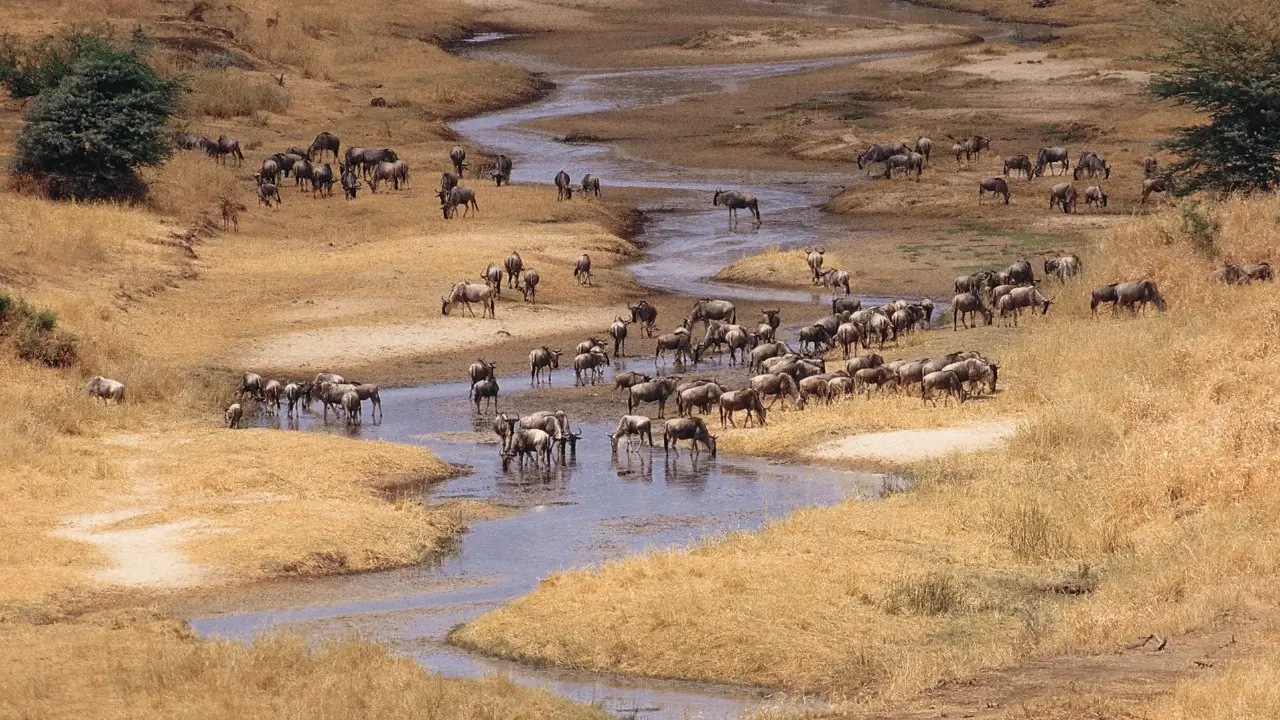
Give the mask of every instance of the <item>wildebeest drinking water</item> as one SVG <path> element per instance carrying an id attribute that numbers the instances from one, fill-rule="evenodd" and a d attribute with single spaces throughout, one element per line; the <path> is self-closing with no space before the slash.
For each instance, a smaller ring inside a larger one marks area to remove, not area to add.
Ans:
<path id="1" fill-rule="evenodd" d="M 754 195 L 737 191 L 725 191 L 717 189 L 713 196 L 713 206 L 723 206 L 729 209 L 730 227 L 736 223 L 738 210 L 747 209 L 753 216 L 755 225 L 759 226 L 761 222 L 757 199 Z"/>

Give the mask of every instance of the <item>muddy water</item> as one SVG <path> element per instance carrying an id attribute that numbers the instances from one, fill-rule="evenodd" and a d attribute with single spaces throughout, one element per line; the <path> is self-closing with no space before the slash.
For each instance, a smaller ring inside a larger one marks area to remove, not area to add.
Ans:
<path id="1" fill-rule="evenodd" d="M 386 420 L 352 429 L 304 414 L 297 429 L 348 434 L 359 438 L 425 445 L 451 463 L 470 466 L 471 472 L 427 494 L 432 501 L 466 498 L 503 504 L 518 509 L 511 517 L 477 523 L 437 565 L 396 573 L 373 574 L 357 578 L 299 582 L 296 590 L 276 588 L 272 596 L 304 600 L 285 609 L 231 603 L 227 611 L 193 620 L 194 630 L 208 636 L 245 640 L 269 628 L 288 626 L 315 638 L 358 632 L 413 656 L 428 668 L 451 677 L 478 677 L 500 672 L 518 682 L 550 689 L 623 715 L 640 708 L 643 718 L 729 718 L 770 700 L 748 690 L 699 684 L 636 680 L 585 673 L 540 672 L 471 655 L 443 643 L 450 628 L 530 592 L 547 575 L 649 550 L 681 547 L 738 530 L 753 530 L 798 508 L 878 496 L 898 483 L 879 474 L 812 469 L 725 457 L 691 456 L 687 448 L 669 457 L 659 448 L 612 454 L 607 426 L 573 424 L 584 437 L 564 466 L 502 470 L 490 425 L 492 414 L 474 415 L 463 383 L 446 383 L 383 393 Z M 338 590 L 313 603 L 304 599 L 325 583 L 360 591 L 350 601 Z M 517 395 L 512 411 L 529 412 Z M 502 382 L 519 388 L 517 379 Z"/>
<path id="2" fill-rule="evenodd" d="M 383 393 L 387 419 L 350 429 L 309 416 L 287 427 L 427 446 L 451 463 L 468 466 L 471 472 L 426 493 L 428 500 L 475 499 L 514 507 L 509 517 L 475 523 L 448 554 L 432 565 L 385 573 L 280 583 L 255 596 L 217 598 L 203 605 L 192 627 L 205 636 L 245 639 L 265 630 L 284 626 L 318 639 L 357 632 L 412 656 L 428 668 L 450 677 L 476 677 L 497 673 L 586 702 L 595 702 L 619 716 L 649 718 L 732 718 L 763 705 L 792 702 L 742 688 L 532 669 L 463 652 L 444 643 L 449 629 L 529 592 L 548 574 L 649 551 L 686 546 L 734 531 L 755 529 L 798 508 L 874 498 L 899 484 L 879 474 L 834 471 L 723 457 L 667 456 L 661 449 L 611 453 L 604 425 L 573 425 L 584 437 L 563 467 L 501 470 L 487 415 L 474 415 L 462 383 L 444 383 Z M 679 294 L 803 302 L 820 299 L 808 293 L 749 289 L 710 282 L 705 276 L 741 256 L 775 244 L 790 248 L 849 236 L 844 220 L 821 213 L 818 206 L 854 177 L 818 174 L 697 171 L 626 157 L 606 145 L 566 145 L 519 125 L 531 120 L 673 101 L 698 93 L 727 92 L 746 80 L 871 59 L 867 58 L 555 75 L 558 91 L 540 103 L 460 122 L 454 127 L 471 141 L 513 156 L 516 182 L 548 182 L 561 167 L 590 168 L 609 187 L 623 185 L 670 190 L 645 230 L 647 257 L 630 268 L 640 283 Z M 900 21 L 987 25 L 964 17 L 880 0 L 832 0 L 789 5 L 797 12 L 877 17 Z M 710 208 L 710 194 L 719 187 L 747 187 L 760 198 L 765 223 L 757 229 L 745 220 L 731 230 L 725 210 Z M 501 53 L 502 36 L 477 37 L 470 53 Z M 504 395 L 504 411 L 522 413 L 542 408 L 522 406 L 520 396 Z M 504 388 L 522 387 L 525 379 L 502 380 Z"/>

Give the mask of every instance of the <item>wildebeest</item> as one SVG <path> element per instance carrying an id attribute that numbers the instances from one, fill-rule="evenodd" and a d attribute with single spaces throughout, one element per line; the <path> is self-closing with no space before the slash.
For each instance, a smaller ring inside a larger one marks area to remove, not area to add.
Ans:
<path id="1" fill-rule="evenodd" d="M 361 184 L 361 181 L 355 171 L 348 165 L 344 164 L 340 166 L 341 168 L 341 178 L 340 182 L 347 200 L 356 199 L 357 191 Z"/>
<path id="2" fill-rule="evenodd" d="M 1142 163 L 1144 171 L 1144 178 L 1150 178 L 1155 174 L 1158 168 L 1158 161 L 1153 157 L 1148 156 L 1143 159 Z"/>
<path id="3" fill-rule="evenodd" d="M 358 394 L 353 390 L 348 390 L 341 395 L 340 403 L 346 415 L 346 423 L 349 425 L 356 425 L 361 424 L 361 404 Z"/>
<path id="4" fill-rule="evenodd" d="M 362 174 L 366 177 L 381 163 L 394 163 L 400 159 L 396 152 L 388 148 L 377 149 L 367 148 L 349 148 L 347 154 L 347 162 L 352 165 L 356 162 L 360 163 Z M 357 153 L 352 155 L 354 149 Z"/>
<path id="5" fill-rule="evenodd" d="M 221 134 L 215 143 L 210 143 L 206 148 L 206 152 L 212 156 L 218 161 L 224 163 L 227 156 L 229 155 L 235 158 L 237 167 L 242 164 L 244 157 L 237 139 L 223 134 Z"/>
<path id="6" fill-rule="evenodd" d="M 1016 310 L 1023 308 L 1039 308 L 1042 315 L 1047 313 L 1052 301 L 1046 298 L 1037 288 L 1033 287 L 1017 287 L 1010 291 L 1009 295 L 1012 299 L 1013 305 Z"/>
<path id="7" fill-rule="evenodd" d="M 933 141 L 929 138 L 921 136 L 917 138 L 915 145 L 915 151 L 923 156 L 925 160 L 925 164 L 927 164 L 933 148 Z"/>
<path id="8" fill-rule="evenodd" d="M 797 408 L 801 408 L 802 404 L 797 383 L 794 377 L 788 374 L 778 373 L 766 373 L 752 377 L 749 387 L 756 392 L 762 399 L 768 396 L 772 398 L 766 409 L 771 409 L 776 402 L 789 397 Z"/>
<path id="9" fill-rule="evenodd" d="M 1052 175 L 1052 165 L 1059 164 L 1063 170 L 1061 174 L 1065 174 L 1069 168 L 1069 155 L 1067 149 L 1060 147 L 1047 147 L 1041 149 L 1038 153 L 1035 171 L 1037 175 L 1043 175 L 1045 168 L 1048 167 Z"/>
<path id="10" fill-rule="evenodd" d="M 1109 303 L 1113 304 L 1113 310 L 1118 299 L 1116 291 L 1118 283 L 1111 284 L 1094 287 L 1091 291 L 1091 299 L 1090 306 L 1092 314 L 1096 316 L 1098 305 L 1105 303 Z"/>
<path id="11" fill-rule="evenodd" d="M 307 159 L 301 159 L 293 164 L 292 169 L 294 174 L 295 186 L 301 192 L 305 192 L 314 174 L 314 167 Z"/>
<path id="12" fill-rule="evenodd" d="M 495 290 L 495 295 L 500 296 L 502 287 L 503 269 L 491 262 L 479 276 L 485 283 Z"/>
<path id="13" fill-rule="evenodd" d="M 325 152 L 332 152 L 335 161 L 337 162 L 340 143 L 339 137 L 328 132 L 324 131 L 317 135 L 308 149 L 308 155 L 309 159 L 323 160 L 323 156 Z"/>
<path id="14" fill-rule="evenodd" d="M 1154 304 L 1161 312 L 1166 311 L 1166 304 L 1159 292 L 1155 283 L 1149 279 L 1120 283 L 1115 286 L 1117 309 L 1122 307 L 1135 312 L 1140 309 L 1145 315 L 1145 308 L 1148 303 Z"/>
<path id="15" fill-rule="evenodd" d="M 469 394 L 473 399 L 477 413 L 481 412 L 481 401 L 486 399 L 486 410 L 491 405 L 493 410 L 497 412 L 498 406 L 499 385 L 495 378 L 489 377 L 473 383 Z"/>
<path id="16" fill-rule="evenodd" d="M 1095 152 L 1087 151 L 1081 154 L 1073 174 L 1073 179 L 1079 180 L 1083 174 L 1092 179 L 1098 174 L 1102 173 L 1105 179 L 1109 179 L 1111 169 L 1102 156 Z"/>
<path id="17" fill-rule="evenodd" d="M 123 402 L 125 395 L 125 386 L 118 381 L 99 376 L 93 376 L 84 387 L 84 392 L 100 399 L 117 403 Z"/>
<path id="18" fill-rule="evenodd" d="M 486 361 L 482 359 L 478 359 L 468 367 L 468 374 L 472 386 L 479 381 L 495 377 L 496 363 Z M 469 389 L 468 397 L 471 397 L 471 390 Z"/>
<path id="19" fill-rule="evenodd" d="M 885 179 L 891 179 L 894 170 L 903 169 L 908 177 L 914 170 L 917 181 L 919 181 L 922 173 L 924 160 L 923 155 L 913 152 L 894 155 L 885 160 Z"/>
<path id="20" fill-rule="evenodd" d="M 955 154 L 958 166 L 960 163 L 960 155 L 963 154 L 966 162 L 980 159 L 980 153 L 984 150 L 990 150 L 990 140 L 982 136 L 978 135 L 956 143 L 952 148 L 953 153 Z"/>
<path id="21" fill-rule="evenodd" d="M 821 283 L 834 293 L 837 289 L 842 289 L 845 296 L 851 294 L 849 275 L 847 271 L 830 268 L 822 272 L 820 276 Z"/>
<path id="22" fill-rule="evenodd" d="M 681 363 L 683 358 L 697 364 L 699 357 L 699 348 L 695 347 L 688 332 L 660 334 L 656 339 L 654 361 L 655 367 L 660 359 L 665 362 L 665 355 L 668 350 L 674 351 L 676 363 Z"/>
<path id="23" fill-rule="evenodd" d="M 472 303 L 481 303 L 483 308 L 482 317 L 496 318 L 495 313 L 495 290 L 487 284 L 480 284 L 465 282 L 458 282 L 453 287 L 449 296 L 442 299 L 442 315 L 448 315 L 450 308 L 455 304 L 460 303 L 464 304 L 470 315 L 474 317 Z"/>
<path id="24" fill-rule="evenodd" d="M 255 176 L 259 185 L 265 182 L 270 182 L 275 183 L 280 172 L 279 165 L 275 159 L 271 158 L 263 159 L 261 167 Z"/>
<path id="25" fill-rule="evenodd" d="M 273 183 L 265 182 L 258 186 L 258 198 L 260 203 L 272 208 L 271 200 L 274 199 L 277 207 L 281 204 L 281 198 L 277 186 Z"/>
<path id="26" fill-rule="evenodd" d="M 973 317 L 975 328 L 977 325 L 977 315 L 982 315 L 986 325 L 990 325 L 992 321 L 992 313 L 982 302 L 980 295 L 972 292 L 960 293 L 953 298 L 953 331 L 958 330 L 957 323 L 963 324 L 968 329 L 967 317 Z"/>
<path id="27" fill-rule="evenodd" d="M 600 197 L 600 182 L 598 177 L 593 174 L 588 173 L 582 180 L 581 186 L 584 196 L 588 195 L 596 197 Z"/>
<path id="28" fill-rule="evenodd" d="M 1044 268 L 1046 275 L 1053 275 L 1059 278 L 1060 281 L 1065 282 L 1066 277 L 1072 277 L 1080 273 L 1082 269 L 1082 263 L 1079 257 L 1075 253 L 1052 258 L 1047 258 L 1044 263 Z"/>
<path id="29" fill-rule="evenodd" d="M 614 391 L 618 389 L 625 389 L 637 384 L 650 381 L 652 377 L 635 371 L 628 371 L 626 372 L 619 372 L 615 374 Z"/>
<path id="30" fill-rule="evenodd" d="M 899 375 L 887 366 L 881 365 L 876 367 L 858 369 L 853 376 L 855 391 L 865 387 L 869 399 L 873 385 L 878 393 L 887 387 L 897 387 L 899 383 Z"/>
<path id="31" fill-rule="evenodd" d="M 1093 205 L 1100 207 L 1106 207 L 1108 203 L 1108 197 L 1099 186 L 1089 186 L 1084 193 L 1086 207 Z"/>
<path id="32" fill-rule="evenodd" d="M 1150 193 L 1162 193 L 1175 190 L 1176 184 L 1172 176 L 1162 176 L 1143 180 L 1141 201 L 1144 205 Z"/>
<path id="33" fill-rule="evenodd" d="M 841 324 L 837 329 L 834 340 L 841 346 L 843 359 L 848 359 L 850 356 L 850 348 L 856 348 L 858 344 L 864 343 L 864 334 L 860 327 L 857 323 L 849 322 Z"/>
<path id="34" fill-rule="evenodd" d="M 324 196 L 331 196 L 334 182 L 334 174 L 332 166 L 328 163 L 324 163 L 320 168 L 313 170 L 311 180 L 313 199 L 317 192 Z"/>
<path id="35" fill-rule="evenodd" d="M 895 155 L 908 153 L 909 149 L 905 143 L 899 142 L 895 143 L 887 142 L 880 142 L 870 146 L 857 157 L 857 164 L 859 169 L 864 169 L 864 163 L 868 165 L 885 161 Z"/>
<path id="36" fill-rule="evenodd" d="M 819 246 L 817 247 L 807 247 L 803 249 L 806 254 L 806 260 L 811 272 L 811 280 L 812 284 L 820 284 L 821 280 L 821 276 L 824 259 L 825 247 Z"/>
<path id="37" fill-rule="evenodd" d="M 454 172 L 458 177 L 462 176 L 464 169 L 468 166 L 465 164 L 466 152 L 461 146 L 456 146 L 451 149 L 449 156 L 454 168 Z"/>
<path id="38" fill-rule="evenodd" d="M 980 181 L 978 196 L 981 205 L 984 193 L 989 192 L 998 195 L 1003 195 L 1004 199 L 1004 204 L 1008 205 L 1010 200 L 1010 191 L 1007 183 L 1002 177 L 992 177 Z"/>
<path id="39" fill-rule="evenodd" d="M 549 467 L 552 462 L 552 449 L 553 439 L 549 434 L 542 430 L 534 428 L 517 430 L 511 436 L 509 443 L 502 453 L 502 466 L 504 471 L 509 467 L 509 463 L 512 458 L 519 457 L 521 467 L 523 467 L 526 457 L 532 458 L 536 468 L 540 463 Z"/>
<path id="40" fill-rule="evenodd" d="M 1256 264 L 1244 265 L 1241 268 L 1249 280 L 1254 281 L 1267 282 L 1275 280 L 1275 273 L 1268 261 Z"/>
<path id="41" fill-rule="evenodd" d="M 624 319 L 618 315 L 610 326 L 608 332 L 614 343 L 614 357 L 622 357 L 625 350 L 625 343 L 628 333 L 628 325 L 632 322 Z"/>
<path id="42" fill-rule="evenodd" d="M 721 427 L 728 425 L 736 427 L 733 418 L 734 413 L 741 410 L 746 412 L 746 419 L 743 426 L 750 426 L 753 412 L 757 419 L 757 425 L 763 427 L 766 423 L 766 411 L 757 392 L 750 388 L 722 393 L 719 398 Z"/>
<path id="43" fill-rule="evenodd" d="M 699 321 L 704 322 L 704 328 L 710 325 L 710 321 L 715 320 L 736 324 L 736 308 L 732 302 L 724 300 L 715 300 L 704 298 L 697 301 L 692 308 L 688 321 L 691 326 Z"/>
<path id="44" fill-rule="evenodd" d="M 1069 183 L 1058 183 L 1051 187 L 1049 203 L 1049 208 L 1052 209 L 1056 206 L 1060 206 L 1064 214 L 1070 213 L 1074 208 L 1077 202 L 1078 196 L 1077 192 L 1073 185 Z"/>
<path id="45" fill-rule="evenodd" d="M 532 268 L 526 268 L 523 273 L 523 284 L 521 288 L 525 302 L 536 303 L 536 288 L 540 281 L 540 275 L 536 269 Z"/>
<path id="46" fill-rule="evenodd" d="M 440 192 L 436 194 L 440 200 L 445 220 L 456 216 L 456 210 L 460 205 L 463 209 L 463 217 L 473 210 L 478 214 L 478 204 L 476 200 L 474 191 L 470 188 L 458 186 L 451 189 L 448 193 Z"/>
<path id="47" fill-rule="evenodd" d="M 448 172 L 443 172 L 441 178 L 440 193 L 448 193 L 454 188 L 458 186 L 460 181 L 460 177 L 454 173 Z"/>
<path id="48" fill-rule="evenodd" d="M 631 451 L 633 443 L 632 437 L 638 437 L 641 445 L 647 440 L 649 446 L 653 448 L 653 442 L 651 428 L 652 420 L 646 416 L 632 415 L 624 415 L 620 419 L 615 431 L 609 435 L 613 451 L 616 452 L 620 440 L 625 437 L 627 441 L 627 451 Z"/>
<path id="49" fill-rule="evenodd" d="M 507 285 L 509 288 L 514 287 L 518 289 L 521 273 L 523 269 L 523 261 L 518 251 L 513 251 L 505 259 L 503 265 L 507 275 Z"/>
<path id="50" fill-rule="evenodd" d="M 831 338 L 825 327 L 821 325 L 811 325 L 800 328 L 799 333 L 799 348 L 801 352 L 805 351 L 807 346 L 820 353 L 825 352 L 831 344 Z"/>
<path id="51" fill-rule="evenodd" d="M 664 427 L 664 453 L 674 448 L 678 457 L 677 441 L 686 440 L 691 441 L 693 455 L 697 456 L 699 443 L 706 446 L 712 457 L 716 457 L 716 436 L 710 435 L 703 420 L 695 417 L 668 420 Z"/>
<path id="52" fill-rule="evenodd" d="M 1027 180 L 1031 180 L 1034 175 L 1034 170 L 1028 155 L 1022 154 L 1016 156 L 1003 159 L 1003 174 L 1008 177 L 1012 171 L 1021 172 Z"/>
<path id="53" fill-rule="evenodd" d="M 278 380 L 272 379 L 267 382 L 263 389 L 263 398 L 262 402 L 264 409 L 268 415 L 277 415 L 280 404 L 280 397 L 283 392 L 283 386 Z"/>
<path id="54" fill-rule="evenodd" d="M 402 160 L 397 160 L 392 163 L 395 178 L 401 186 L 407 185 L 409 180 L 410 170 L 406 162 Z"/>
<path id="55" fill-rule="evenodd" d="M 683 390 L 677 390 L 677 400 L 678 414 L 692 414 L 696 408 L 703 414 L 710 412 L 710 407 L 718 403 L 725 390 L 716 382 L 704 382 Z"/>
<path id="56" fill-rule="evenodd" d="M 950 397 L 955 397 L 959 403 L 963 403 L 965 399 L 965 392 L 957 374 L 953 371 L 941 370 L 924 375 L 921 382 L 921 391 L 922 403 L 927 404 L 931 401 L 936 407 L 936 400 L 933 395 L 934 391 L 940 390 L 946 393 L 944 403 L 948 401 Z"/>
<path id="57" fill-rule="evenodd" d="M 555 175 L 554 183 L 557 188 L 557 201 L 571 200 L 573 190 L 570 177 L 566 171 L 562 170 Z"/>
<path id="58" fill-rule="evenodd" d="M 1248 277 L 1240 266 L 1229 263 L 1221 267 L 1217 268 L 1210 273 L 1210 278 L 1215 281 L 1226 284 L 1246 284 L 1250 281 Z"/>
<path id="59" fill-rule="evenodd" d="M 679 381 L 679 376 L 668 376 L 632 385 L 628 389 L 628 413 L 633 412 L 635 408 L 641 404 L 654 402 L 658 403 L 659 409 L 658 418 L 664 417 L 666 401 L 675 391 Z"/>
<path id="60" fill-rule="evenodd" d="M 592 286 L 591 259 L 588 253 L 583 253 L 575 262 L 573 272 L 575 278 L 581 285 Z"/>
<path id="61" fill-rule="evenodd" d="M 175 136 L 175 147 L 184 150 L 204 150 L 207 152 L 209 147 L 214 144 L 211 140 L 202 137 L 187 133 L 182 133 Z"/>
<path id="62" fill-rule="evenodd" d="M 1031 263 L 1024 258 L 1014 261 L 1005 271 L 1010 282 L 1014 284 L 1035 284 L 1036 281 Z"/>
<path id="63" fill-rule="evenodd" d="M 594 386 L 603 375 L 601 368 L 610 365 L 609 356 L 600 348 L 596 347 L 590 351 L 576 355 L 573 361 L 573 366 L 575 374 L 575 387 L 590 384 Z"/>
<path id="64" fill-rule="evenodd" d="M 646 301 L 642 299 L 634 306 L 628 304 L 628 308 L 631 312 L 632 322 L 641 324 L 647 337 L 652 337 L 657 316 L 657 309 Z"/>
<path id="65" fill-rule="evenodd" d="M 374 168 L 369 183 L 370 191 L 376 193 L 378 185 L 383 182 L 391 182 L 394 190 L 399 190 L 399 179 L 394 162 L 379 162 Z"/>
<path id="66" fill-rule="evenodd" d="M 512 162 L 510 158 L 504 154 L 499 154 L 496 159 L 492 171 L 491 169 L 490 175 L 499 187 L 505 182 L 510 185 L 510 178 L 512 170 Z"/>
<path id="67" fill-rule="evenodd" d="M 240 403 L 232 403 L 224 413 L 224 422 L 229 429 L 236 429 L 241 421 L 243 416 L 243 410 Z"/>
<path id="68" fill-rule="evenodd" d="M 540 384 L 543 371 L 546 370 L 546 383 L 551 385 L 552 371 L 558 367 L 558 362 L 562 352 L 558 350 L 552 350 L 546 346 L 542 346 L 530 352 L 529 357 L 531 372 L 531 385 L 535 387 Z"/>
<path id="69" fill-rule="evenodd" d="M 723 206 L 729 209 L 730 227 L 737 222 L 737 210 L 746 209 L 752 214 L 755 226 L 760 226 L 761 221 L 757 198 L 753 194 L 739 192 L 735 190 L 725 191 L 717 189 L 713 196 L 713 206 Z"/>

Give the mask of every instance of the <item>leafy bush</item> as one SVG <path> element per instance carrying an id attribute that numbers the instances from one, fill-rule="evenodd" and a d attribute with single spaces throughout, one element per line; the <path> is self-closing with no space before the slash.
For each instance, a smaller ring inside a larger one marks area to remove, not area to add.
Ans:
<path id="1" fill-rule="evenodd" d="M 139 167 L 157 165 L 171 153 L 165 123 L 176 111 L 181 79 L 163 80 L 145 63 L 141 53 L 145 47 L 137 42 L 124 48 L 98 44 L 101 36 L 73 36 L 64 40 L 72 46 L 93 48 L 72 56 L 71 67 L 63 69 L 61 58 L 43 71 L 40 82 L 59 76 L 56 86 L 44 86 L 25 114 L 25 122 L 15 141 L 14 173 L 34 181 L 52 198 L 134 198 L 145 192 L 145 185 L 135 172 Z"/>
<path id="2" fill-rule="evenodd" d="M 1155 95 L 1208 115 L 1209 123 L 1178 128 L 1161 146 L 1183 158 L 1170 169 L 1184 177 L 1175 192 L 1187 193 L 1202 189 L 1226 191 L 1272 188 L 1276 183 L 1280 138 L 1280 20 L 1280 6 L 1270 0 L 1200 0 L 1178 5 L 1165 21 L 1163 31 L 1168 47 L 1158 58 L 1172 68 L 1155 76 L 1148 89 Z"/>
<path id="3" fill-rule="evenodd" d="M 23 360 L 40 362 L 49 367 L 67 367 L 76 363 L 79 358 L 76 339 L 73 335 L 55 330 L 58 316 L 54 310 L 33 308 L 21 298 L 15 299 L 6 294 L 0 296 L 0 337 L 11 334 L 15 353 Z"/>
<path id="4" fill-rule="evenodd" d="M 128 51 L 117 49 L 113 44 L 113 32 L 107 30 L 71 31 L 43 38 L 29 48 L 24 48 L 20 40 L 8 35 L 0 37 L 0 83 L 6 86 L 13 97 L 20 99 L 33 97 L 46 90 L 56 87 L 71 71 L 74 65 L 87 58 L 106 57 Z M 135 34 L 135 39 L 141 39 L 140 35 Z"/>

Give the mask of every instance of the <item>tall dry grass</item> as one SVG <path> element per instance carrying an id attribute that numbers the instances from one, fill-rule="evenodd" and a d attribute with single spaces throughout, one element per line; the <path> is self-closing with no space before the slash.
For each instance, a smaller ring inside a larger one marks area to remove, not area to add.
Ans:
<path id="1" fill-rule="evenodd" d="M 1086 276 L 1053 293 L 1058 301 L 1048 318 L 1016 336 L 1000 357 L 1010 376 L 1006 409 L 1026 417 L 1022 430 L 1003 449 L 918 463 L 916 490 L 876 502 L 802 511 L 757 533 L 733 535 L 686 552 L 664 552 L 549 577 L 535 592 L 456 631 L 455 641 L 501 655 L 560 665 L 788 687 L 846 697 L 904 698 L 939 682 L 965 678 L 979 669 L 1057 653 L 1106 651 L 1153 632 L 1172 636 L 1273 609 L 1280 597 L 1276 576 L 1280 526 L 1271 510 L 1280 498 L 1272 477 L 1280 457 L 1277 332 L 1280 327 L 1276 286 L 1225 287 L 1209 282 L 1207 272 L 1221 260 L 1269 260 L 1280 237 L 1274 197 L 1203 206 L 1222 227 L 1214 238 L 1195 238 L 1177 209 L 1131 220 L 1113 231 L 1085 258 Z M 1086 302 L 1091 284 L 1150 276 L 1158 281 L 1171 306 L 1166 314 L 1091 318 Z M 774 425 L 752 437 L 751 446 L 786 453 L 807 441 L 777 414 Z M 881 410 L 850 403 L 846 418 Z"/>
<path id="2" fill-rule="evenodd" d="M 253 78 L 244 73 L 227 69 L 198 72 L 191 77 L 189 88 L 190 92 L 184 99 L 184 111 L 189 115 L 224 119 L 236 117 L 248 117 L 260 112 L 283 113 L 289 108 L 291 96 L 287 89 L 273 81 L 263 78 Z"/>
<path id="3" fill-rule="evenodd" d="M 144 610 L 94 614 L 76 621 L 39 626 L 7 624 L 0 631 L 0 714 L 6 717 L 185 718 L 422 718 L 426 720 L 488 720 L 556 717 L 568 720 L 602 720 L 607 716 L 598 709 L 564 700 L 545 691 L 522 688 L 500 677 L 479 680 L 448 680 L 427 672 L 408 658 L 396 656 L 380 646 L 354 639 L 309 646 L 303 639 L 287 636 L 266 636 L 249 645 L 196 640 L 183 626 Z"/>

